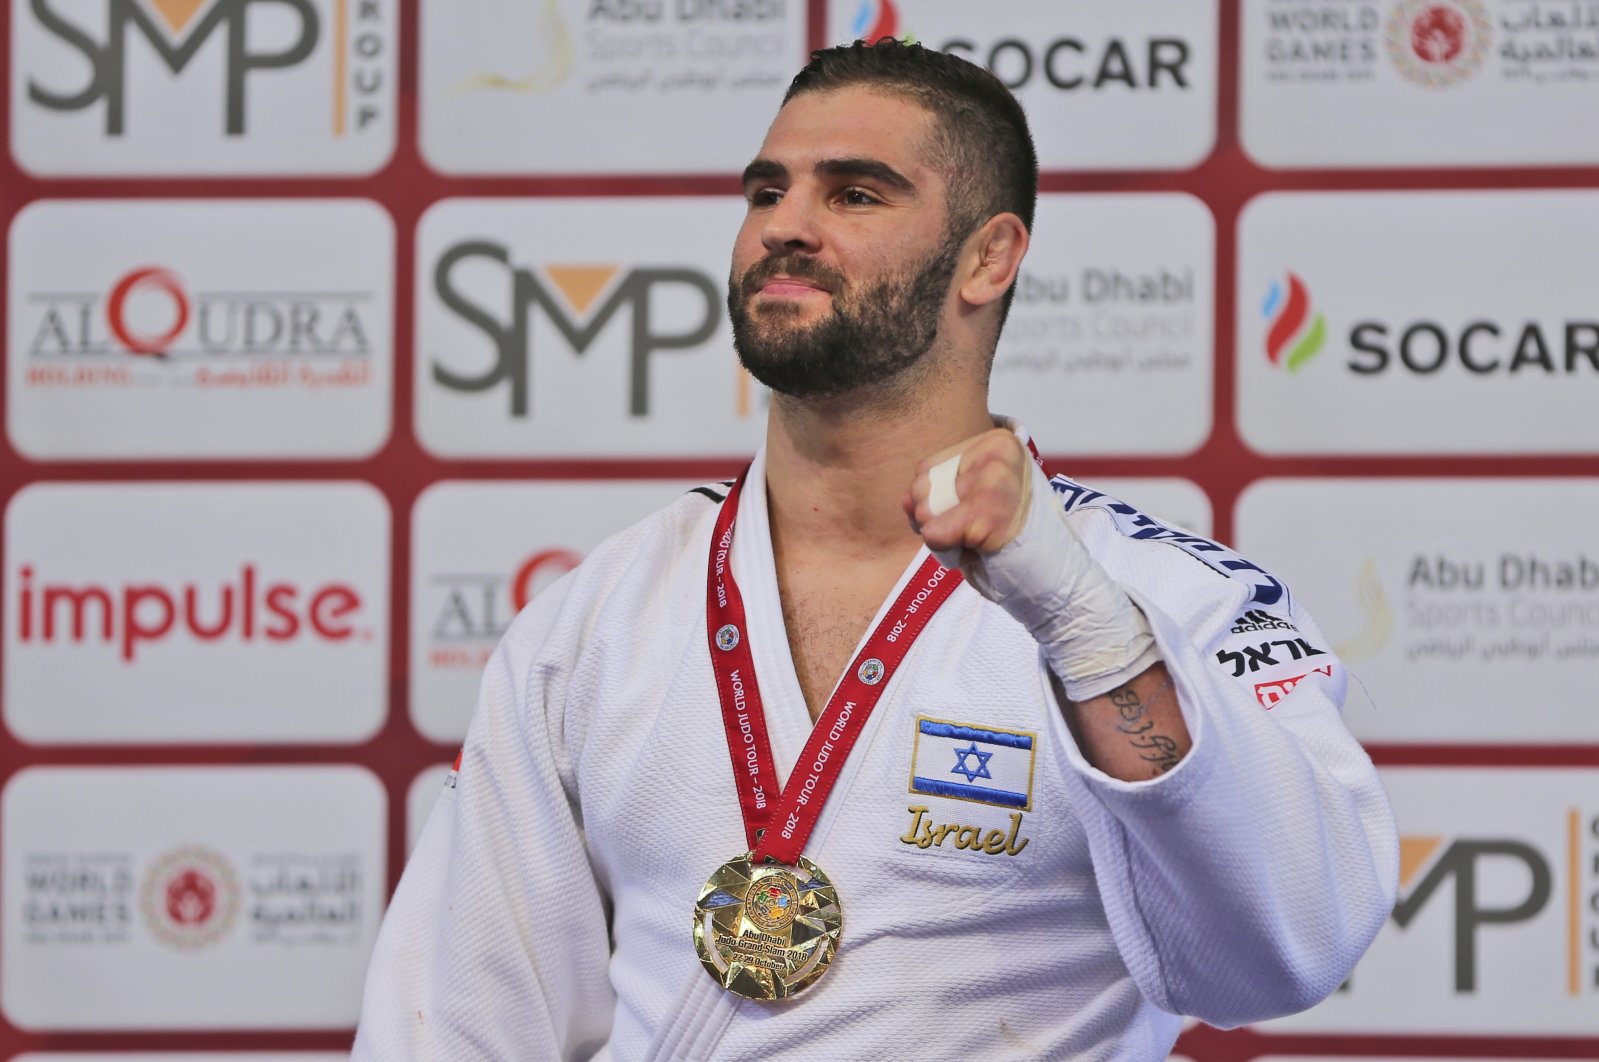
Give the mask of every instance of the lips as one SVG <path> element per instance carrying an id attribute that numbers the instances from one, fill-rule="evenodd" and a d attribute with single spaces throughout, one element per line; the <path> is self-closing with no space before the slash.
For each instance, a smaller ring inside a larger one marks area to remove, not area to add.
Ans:
<path id="1" fill-rule="evenodd" d="M 777 297 L 801 297 L 814 293 L 827 293 L 827 289 L 816 283 L 805 279 L 785 276 L 777 276 L 768 279 L 761 283 L 758 290 L 760 294 Z"/>
<path id="2" fill-rule="evenodd" d="M 769 258 L 751 267 L 745 274 L 740 286 L 746 299 L 758 294 L 774 297 L 803 297 L 814 292 L 831 294 L 842 288 L 842 276 L 809 259 L 790 256 L 783 258 Z"/>

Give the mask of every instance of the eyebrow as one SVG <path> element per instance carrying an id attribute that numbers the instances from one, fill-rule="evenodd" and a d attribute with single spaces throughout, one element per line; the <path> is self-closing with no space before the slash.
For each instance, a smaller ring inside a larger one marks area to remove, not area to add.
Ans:
<path id="1" fill-rule="evenodd" d="M 906 196 L 916 196 L 916 186 L 911 180 L 889 165 L 878 160 L 864 157 L 842 157 L 819 160 L 812 169 L 819 175 L 837 177 L 858 177 L 873 180 Z M 746 188 L 753 183 L 769 180 L 788 180 L 789 172 L 786 166 L 773 160 L 757 158 L 743 170 L 742 183 Z"/>

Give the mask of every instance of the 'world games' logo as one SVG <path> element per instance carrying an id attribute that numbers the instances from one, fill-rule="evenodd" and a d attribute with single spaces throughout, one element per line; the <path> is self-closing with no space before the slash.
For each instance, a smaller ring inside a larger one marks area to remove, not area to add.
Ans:
<path id="1" fill-rule="evenodd" d="M 1272 281 L 1261 315 L 1270 322 L 1266 343 L 1266 354 L 1271 364 L 1285 367 L 1291 373 L 1296 372 L 1322 349 L 1326 336 L 1326 322 L 1323 314 L 1316 312 L 1313 317 L 1308 291 L 1299 276 L 1288 272 L 1286 295 L 1281 283 Z"/>
<path id="2" fill-rule="evenodd" d="M 1385 42 L 1388 54 L 1398 71 L 1408 79 L 1433 88 L 1447 87 L 1469 78 L 1481 67 L 1491 42 L 1492 25 L 1482 0 L 1403 0 L 1393 8 L 1385 27 Z"/>

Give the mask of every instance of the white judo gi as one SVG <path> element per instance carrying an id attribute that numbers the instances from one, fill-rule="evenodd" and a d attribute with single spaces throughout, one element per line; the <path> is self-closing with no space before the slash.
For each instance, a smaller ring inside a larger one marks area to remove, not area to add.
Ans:
<path id="1" fill-rule="evenodd" d="M 1010 616 L 963 584 L 937 613 L 890 682 L 830 796 L 805 852 L 835 883 L 844 915 L 842 945 L 831 971 L 799 997 L 779 1002 L 747 1001 L 720 988 L 699 964 L 691 936 L 695 899 L 711 872 L 746 846 L 705 633 L 707 553 L 722 486 L 692 493 L 605 543 L 519 615 L 488 667 L 462 758 L 407 867 L 376 943 L 355 1050 L 356 1059 L 974 1059 L 1164 1060 L 1187 1013 L 1225 1027 L 1305 1008 L 1337 987 L 1383 923 L 1396 891 L 1398 839 L 1372 764 L 1339 718 L 1346 673 L 1282 583 L 1224 547 L 1167 529 L 1129 507 L 1059 477 L 1054 483 L 1076 534 L 1146 613 L 1177 690 L 1194 746 L 1172 771 L 1150 782 L 1118 782 L 1086 764 L 1069 733 L 1035 642 Z M 732 556 L 779 773 L 784 781 L 812 727 L 785 635 L 768 525 L 763 460 L 758 456 L 742 495 Z"/>

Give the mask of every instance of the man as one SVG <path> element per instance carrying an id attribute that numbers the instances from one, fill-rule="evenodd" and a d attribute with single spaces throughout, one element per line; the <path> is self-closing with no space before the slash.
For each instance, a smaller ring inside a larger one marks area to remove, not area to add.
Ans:
<path id="1" fill-rule="evenodd" d="M 1220 545 L 1166 529 L 1128 507 L 1038 471 L 1019 432 L 997 424 L 985 405 L 989 363 L 1029 235 L 1037 172 L 1022 110 L 992 76 L 953 57 L 890 42 L 822 51 L 796 79 L 744 181 L 749 211 L 734 246 L 729 305 L 741 360 L 774 391 L 765 447 L 736 485 L 704 488 L 609 541 L 520 615 L 490 665 L 461 761 L 400 885 L 373 957 L 356 1057 L 383 1059 L 1166 1058 L 1184 1012 L 1228 1026 L 1311 1006 L 1344 979 L 1391 909 L 1398 867 L 1393 821 L 1370 764 L 1338 716 L 1346 675 L 1282 583 Z M 1227 663 L 1263 641 L 1297 672 L 1269 671 L 1293 690 L 1267 711 Z"/>

